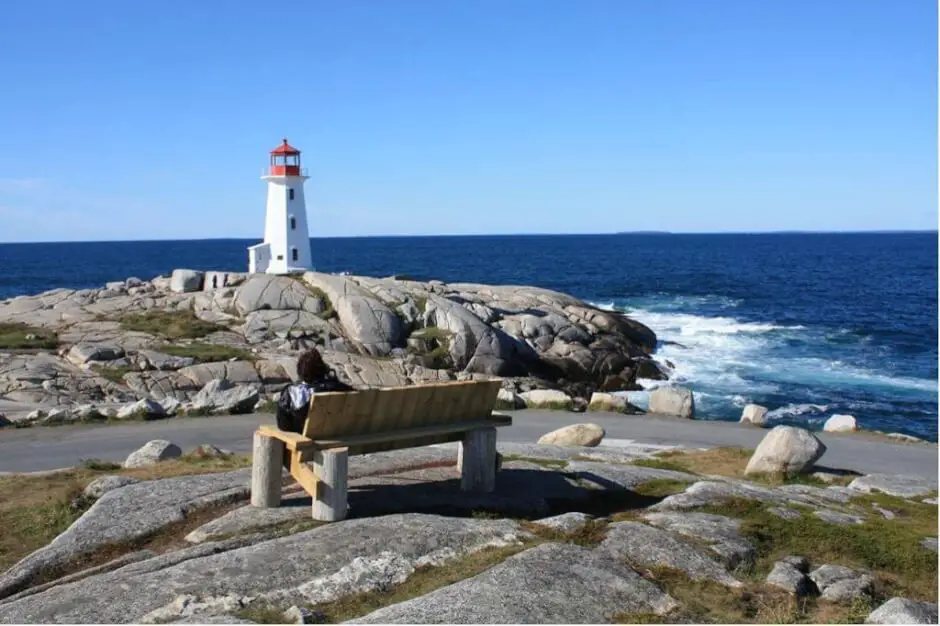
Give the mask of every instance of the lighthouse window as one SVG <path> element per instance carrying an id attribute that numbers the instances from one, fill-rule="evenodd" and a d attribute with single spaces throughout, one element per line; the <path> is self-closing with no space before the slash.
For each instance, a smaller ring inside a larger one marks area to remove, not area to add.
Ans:
<path id="1" fill-rule="evenodd" d="M 296 262 L 298 259 L 298 252 L 297 248 L 292 248 L 291 252 L 292 254 L 292 260 Z"/>
<path id="2" fill-rule="evenodd" d="M 290 229 L 292 230 L 296 230 L 296 221 L 295 217 L 291 216 L 290 219 Z"/>
<path id="3" fill-rule="evenodd" d="M 289 200 L 293 200 L 294 198 L 294 191 L 291 187 L 289 190 Z"/>

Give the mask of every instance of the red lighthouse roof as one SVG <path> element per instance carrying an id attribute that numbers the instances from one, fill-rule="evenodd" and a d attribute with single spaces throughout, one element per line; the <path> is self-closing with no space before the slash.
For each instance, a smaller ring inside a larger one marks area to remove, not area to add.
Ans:
<path id="1" fill-rule="evenodd" d="M 285 155 L 289 155 L 300 154 L 299 150 L 288 144 L 287 138 L 284 138 L 282 144 L 270 152 L 272 155 L 276 155 L 280 154 Z"/>

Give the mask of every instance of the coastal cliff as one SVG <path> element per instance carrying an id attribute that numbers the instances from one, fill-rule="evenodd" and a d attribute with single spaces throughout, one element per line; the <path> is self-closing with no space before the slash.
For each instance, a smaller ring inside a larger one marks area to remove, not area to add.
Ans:
<path id="1" fill-rule="evenodd" d="M 388 387 L 435 381 L 497 376 L 504 378 L 503 402 L 522 402 L 515 394 L 538 389 L 560 390 L 574 398 L 574 407 L 583 407 L 594 391 L 639 390 L 636 377 L 665 378 L 665 369 L 651 359 L 657 340 L 651 329 L 623 315 L 599 309 L 567 294 L 534 287 L 414 281 L 404 277 L 375 278 L 310 272 L 289 276 L 179 270 L 149 281 L 132 278 L 96 289 L 59 289 L 0 302 L 0 400 L 18 423 L 67 421 L 100 414 L 96 406 L 139 403 L 132 413 L 247 412 L 295 378 L 294 364 L 300 351 L 316 346 L 340 378 L 356 387 Z"/>

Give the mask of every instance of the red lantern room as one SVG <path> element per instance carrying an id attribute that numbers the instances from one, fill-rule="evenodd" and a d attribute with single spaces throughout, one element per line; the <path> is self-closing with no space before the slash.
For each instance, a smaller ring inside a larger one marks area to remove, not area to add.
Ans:
<path id="1" fill-rule="evenodd" d="M 271 158 L 270 176 L 298 176 L 301 174 L 300 167 L 300 151 L 289 144 L 285 137 L 282 144 L 270 152 Z"/>

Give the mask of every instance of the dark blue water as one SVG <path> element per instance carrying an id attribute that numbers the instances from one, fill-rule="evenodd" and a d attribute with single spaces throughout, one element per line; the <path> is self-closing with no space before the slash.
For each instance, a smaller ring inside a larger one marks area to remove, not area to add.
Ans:
<path id="1" fill-rule="evenodd" d="M 715 419 L 737 419 L 746 401 L 770 406 L 773 420 L 817 426 L 834 413 L 853 414 L 866 427 L 937 439 L 937 233 L 892 233 L 888 234 L 833 234 L 528 236 L 312 239 L 313 257 L 317 270 L 379 276 L 400 274 L 451 281 L 536 285 L 569 293 L 605 307 L 625 311 L 652 327 L 661 339 L 660 356 L 675 364 L 674 379 L 694 387 L 700 414 Z M 207 241 L 28 244 L 0 244 L 0 298 L 63 287 L 86 288 L 133 276 L 148 279 L 177 267 L 245 271 L 247 263 L 246 247 L 254 241 L 213 240 Z M 633 398 L 643 404 L 643 392 Z"/>

